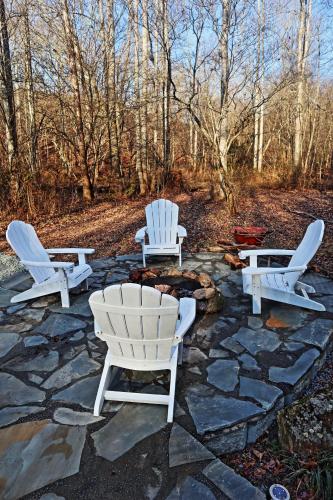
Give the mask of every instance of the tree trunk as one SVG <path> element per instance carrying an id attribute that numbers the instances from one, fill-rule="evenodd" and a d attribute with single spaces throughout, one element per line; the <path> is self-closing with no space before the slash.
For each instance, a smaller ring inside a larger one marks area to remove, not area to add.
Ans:
<path id="1" fill-rule="evenodd" d="M 223 11 L 222 28 L 220 39 L 221 67 L 221 75 L 220 106 L 219 131 L 219 142 L 218 146 L 219 150 L 219 159 L 222 170 L 226 173 L 228 169 L 228 135 L 229 131 L 228 122 L 228 113 L 229 97 L 228 93 L 229 81 L 229 40 L 230 18 L 230 0 L 222 0 Z"/>
<path id="2" fill-rule="evenodd" d="M 4 117 L 6 137 L 7 158 L 9 174 L 10 190 L 13 201 L 17 202 L 20 185 L 18 167 L 18 145 L 14 96 L 14 91 L 12 74 L 11 59 L 9 43 L 9 39 L 6 14 L 4 0 L 0 0 L 0 28 L 1 32 L 0 47 L 0 64 L 1 70 L 0 85 L 1 101 Z"/>
<path id="3" fill-rule="evenodd" d="M 148 173 L 149 169 L 148 158 L 148 89 L 149 67 L 149 43 L 148 20 L 147 0 L 142 0 L 142 72 L 142 103 L 141 126 L 142 152 L 141 159 L 142 157 L 142 167 L 143 179 L 147 190 L 148 184 Z"/>
<path id="4" fill-rule="evenodd" d="M 76 123 L 78 132 L 77 136 L 78 146 L 78 161 L 81 172 L 81 182 L 83 193 L 83 200 L 86 202 L 91 202 L 94 196 L 92 184 L 89 173 L 89 168 L 83 116 L 83 107 L 81 89 L 85 87 L 84 72 L 82 65 L 80 53 L 73 26 L 70 17 L 69 9 L 67 0 L 63 0 L 63 12 L 62 10 L 65 31 L 68 51 L 68 56 L 71 75 L 72 86 L 74 91 L 75 100 Z"/>
<path id="5" fill-rule="evenodd" d="M 256 81 L 255 86 L 255 100 L 254 104 L 255 108 L 254 141 L 254 149 L 253 166 L 259 173 L 262 171 L 263 153 L 263 141 L 264 119 L 263 85 L 264 83 L 264 0 L 257 0 L 258 18 L 258 28 L 257 51 Z"/>
<path id="6" fill-rule="evenodd" d="M 296 106 L 296 110 L 294 136 L 293 165 L 293 172 L 292 181 L 293 185 L 297 185 L 299 181 L 299 177 L 302 169 L 302 142 L 304 115 L 305 94 L 304 90 L 305 84 L 305 77 L 306 59 L 308 55 L 309 35 L 309 27 L 310 21 L 312 0 L 300 0 L 299 22 L 298 35 L 297 60 L 297 83 Z"/>
<path id="7" fill-rule="evenodd" d="M 34 86 L 32 66 L 31 40 L 30 33 L 28 3 L 26 0 L 25 0 L 22 13 L 23 21 L 24 40 L 25 68 L 25 85 L 27 101 L 28 131 L 27 129 L 30 146 L 29 157 L 30 171 L 34 179 L 36 175 L 37 161 L 37 140 L 36 117 L 35 101 Z"/>
<path id="8" fill-rule="evenodd" d="M 164 182 L 169 177 L 171 165 L 171 159 L 170 155 L 171 151 L 170 124 L 170 80 L 171 64 L 170 55 L 169 32 L 168 7 L 168 0 L 162 0 L 162 14 L 163 36 L 163 73 L 164 71 L 163 80 L 163 154 L 164 176 Z"/>
<path id="9" fill-rule="evenodd" d="M 134 82 L 136 102 L 135 104 L 136 108 L 134 111 L 135 113 L 135 136 L 136 142 L 135 146 L 136 150 L 136 171 L 138 176 L 140 195 L 145 195 L 147 186 L 146 185 L 143 171 L 142 158 L 142 128 L 141 105 L 141 95 L 140 60 L 140 38 L 139 15 L 139 0 L 134 0 L 134 31 L 135 49 L 134 59 L 135 57 L 134 66 Z"/>

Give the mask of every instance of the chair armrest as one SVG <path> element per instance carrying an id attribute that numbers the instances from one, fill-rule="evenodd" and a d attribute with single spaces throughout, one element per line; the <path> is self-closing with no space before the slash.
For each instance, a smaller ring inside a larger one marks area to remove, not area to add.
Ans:
<path id="1" fill-rule="evenodd" d="M 250 267 L 244 268 L 242 271 L 243 274 L 248 275 L 255 275 L 276 274 L 283 274 L 293 272 L 304 272 L 307 268 L 307 266 L 295 266 L 291 267 L 274 268 L 268 267 L 269 268 L 261 267 L 263 268 Z"/>
<path id="2" fill-rule="evenodd" d="M 147 226 L 144 227 L 138 230 L 135 236 L 135 241 L 138 243 L 140 243 L 145 240 L 146 230 L 147 232 Z"/>
<path id="3" fill-rule="evenodd" d="M 178 237 L 181 238 L 187 237 L 187 231 L 183 226 L 179 225 L 178 224 L 177 229 Z"/>
<path id="4" fill-rule="evenodd" d="M 181 298 L 179 308 L 180 320 L 175 333 L 175 338 L 178 342 L 182 341 L 183 337 L 194 322 L 196 314 L 196 300 L 191 298 Z"/>
<path id="5" fill-rule="evenodd" d="M 53 248 L 49 249 L 46 249 L 46 252 L 50 254 L 93 254 L 95 251 L 95 249 L 79 248 Z"/>
<path id="6" fill-rule="evenodd" d="M 272 249 L 271 249 L 256 249 L 252 250 L 243 250 L 239 252 L 239 258 L 243 260 L 247 257 L 256 256 L 290 256 L 294 255 L 295 251 L 295 250 Z"/>
<path id="7" fill-rule="evenodd" d="M 51 268 L 58 268 L 70 270 L 70 269 L 74 268 L 74 263 L 68 262 L 49 262 L 31 261 L 21 260 L 20 262 L 24 265 L 28 267 L 32 267 Z"/>

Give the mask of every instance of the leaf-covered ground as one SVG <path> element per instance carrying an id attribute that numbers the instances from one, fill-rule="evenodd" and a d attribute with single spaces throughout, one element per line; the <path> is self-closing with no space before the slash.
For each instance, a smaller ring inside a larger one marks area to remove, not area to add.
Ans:
<path id="1" fill-rule="evenodd" d="M 180 222 L 188 229 L 188 238 L 184 246 L 185 250 L 196 252 L 217 244 L 222 239 L 231 239 L 234 225 L 256 225 L 265 226 L 271 231 L 264 243 L 264 247 L 294 248 L 300 240 L 308 224 L 313 220 L 309 215 L 315 218 L 322 218 L 327 222 L 324 241 L 313 263 L 317 266 L 319 271 L 333 277 L 333 191 L 321 192 L 317 190 L 291 191 L 252 189 L 247 188 L 237 199 L 238 214 L 234 216 L 229 215 L 223 202 L 208 201 L 206 193 L 200 192 L 192 194 L 178 194 L 174 196 L 169 192 L 160 197 L 170 198 L 180 206 Z M 144 208 L 153 198 L 141 198 L 134 200 L 120 199 L 112 201 L 102 201 L 85 208 L 77 206 L 71 209 L 64 207 L 64 211 L 50 216 L 43 215 L 31 221 L 35 226 L 41 240 L 46 247 L 70 247 L 77 246 L 92 247 L 96 249 L 96 257 L 140 251 L 139 246 L 133 241 L 136 230 L 145 224 Z M 5 238 L 6 225 L 18 215 L 9 212 L 1 215 L 0 226 L 0 251 L 9 251 Z"/>
<path id="2" fill-rule="evenodd" d="M 180 194 L 163 193 L 162 197 L 170 199 L 180 205 L 180 223 L 187 227 L 188 235 L 184 249 L 193 252 L 201 251 L 216 245 L 223 239 L 232 239 L 233 227 L 237 225 L 258 225 L 267 227 L 270 231 L 263 246 L 269 248 L 294 248 L 300 240 L 308 224 L 315 218 L 322 218 L 326 223 L 325 238 L 312 264 L 316 270 L 333 277 L 333 191 L 321 192 L 317 190 L 291 191 L 252 189 L 246 189 L 237 199 L 238 214 L 234 216 L 229 215 L 223 202 L 208 201 L 206 193 Z M 34 224 L 39 236 L 45 247 L 70 247 L 79 246 L 96 248 L 96 257 L 135 252 L 141 251 L 134 241 L 135 232 L 145 224 L 144 207 L 154 199 L 146 197 L 135 200 L 120 199 L 112 201 L 100 201 L 88 207 L 65 207 L 62 213 L 57 213 L 50 216 L 43 215 L 28 221 Z M 241 452 L 222 457 L 224 461 L 245 477 L 255 484 L 268 486 L 274 482 L 281 482 L 289 488 L 293 498 L 299 500 L 324 499 L 322 492 L 316 495 L 316 485 L 310 484 L 313 477 L 318 477 L 318 457 L 311 457 L 306 460 L 287 453 L 280 449 L 277 439 L 277 430 L 274 426 L 258 442 Z M 332 356 L 330 356 L 308 392 L 314 391 L 327 384 L 328 379 L 332 380 L 333 371 Z M 13 219 L 23 217 L 9 212 L 1 214 L 0 225 L 0 252 L 10 252 L 5 237 L 6 225 Z"/>

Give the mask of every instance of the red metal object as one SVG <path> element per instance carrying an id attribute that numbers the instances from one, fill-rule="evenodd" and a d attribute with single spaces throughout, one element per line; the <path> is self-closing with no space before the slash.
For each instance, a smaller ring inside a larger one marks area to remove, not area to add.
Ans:
<path id="1" fill-rule="evenodd" d="M 234 229 L 234 234 L 235 242 L 239 244 L 243 244 L 260 246 L 264 238 L 268 232 L 268 229 L 264 227 L 248 226 L 245 227 L 237 226 Z"/>

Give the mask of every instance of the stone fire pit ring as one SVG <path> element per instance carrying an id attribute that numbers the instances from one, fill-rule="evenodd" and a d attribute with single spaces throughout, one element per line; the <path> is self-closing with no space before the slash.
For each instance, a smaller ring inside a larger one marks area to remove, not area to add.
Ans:
<path id="1" fill-rule="evenodd" d="M 183 270 L 173 267 L 168 267 L 163 269 L 155 268 L 148 268 L 146 267 L 133 270 L 129 273 L 129 282 L 133 282 L 152 287 L 163 293 L 169 294 L 177 298 L 188 297 L 192 297 L 196 299 L 197 312 L 200 313 L 210 314 L 219 312 L 222 308 L 223 302 L 223 298 L 221 293 L 216 286 L 214 281 L 207 272 L 198 272 L 191 270 Z"/>

